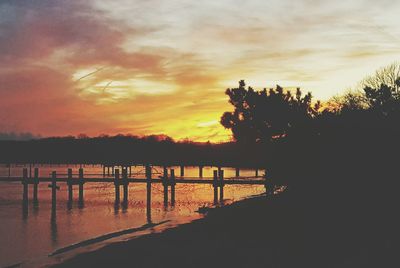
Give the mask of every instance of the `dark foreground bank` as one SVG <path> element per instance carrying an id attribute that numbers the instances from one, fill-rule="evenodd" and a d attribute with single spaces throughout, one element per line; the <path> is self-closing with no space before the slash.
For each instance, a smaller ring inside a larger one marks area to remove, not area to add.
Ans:
<path id="1" fill-rule="evenodd" d="M 125 242 L 110 245 L 96 251 L 79 255 L 55 267 L 399 267 L 400 262 L 396 256 L 400 248 L 395 239 L 395 234 L 391 235 L 389 230 L 376 229 L 367 222 L 363 224 L 364 218 L 356 216 L 338 219 L 339 214 L 344 217 L 347 215 L 335 212 L 314 211 L 304 207 L 304 202 L 294 203 L 289 190 L 281 194 L 271 197 L 260 197 L 242 201 L 226 207 L 211 210 L 205 218 L 158 234 L 149 235 Z"/>

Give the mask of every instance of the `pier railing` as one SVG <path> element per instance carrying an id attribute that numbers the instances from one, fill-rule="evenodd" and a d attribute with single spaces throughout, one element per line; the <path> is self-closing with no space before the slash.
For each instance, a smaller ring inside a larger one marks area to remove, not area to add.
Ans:
<path id="1" fill-rule="evenodd" d="M 151 165 L 146 165 L 143 173 L 135 175 L 145 175 L 142 177 L 132 177 L 131 167 L 119 169 L 113 167 L 106 170 L 103 166 L 103 174 L 95 174 L 91 173 L 85 174 L 83 168 L 79 168 L 77 173 L 74 174 L 71 168 L 67 169 L 67 173 L 57 173 L 54 171 L 46 177 L 39 177 L 39 168 L 34 168 L 33 176 L 28 176 L 28 168 L 23 168 L 22 176 L 10 177 L 0 177 L 0 181 L 7 182 L 21 182 L 23 187 L 22 200 L 25 208 L 28 204 L 28 186 L 33 184 L 33 202 L 38 204 L 38 187 L 39 183 L 49 183 L 48 187 L 52 190 L 52 208 L 55 212 L 56 207 L 57 191 L 59 188 L 59 183 L 66 183 L 68 190 L 68 201 L 70 205 L 73 201 L 74 186 L 77 186 L 79 204 L 83 205 L 84 199 L 84 183 L 113 183 L 115 188 L 115 200 L 116 204 L 121 202 L 121 186 L 122 188 L 122 204 L 127 205 L 128 201 L 129 185 L 133 183 L 145 183 L 147 187 L 147 199 L 151 200 L 151 184 L 161 183 L 163 187 L 164 204 L 168 205 L 169 193 L 172 206 L 175 202 L 175 188 L 177 184 L 208 184 L 213 186 L 214 204 L 224 200 L 224 185 L 264 185 L 268 191 L 271 189 L 265 175 L 259 178 L 257 169 L 254 177 L 240 177 L 240 170 L 236 167 L 235 177 L 225 177 L 223 168 L 219 168 L 213 171 L 213 177 L 203 177 L 203 167 L 199 167 L 199 177 L 185 177 L 184 166 L 180 166 L 180 177 L 175 177 L 175 170 L 164 167 L 162 172 L 153 173 Z M 152 175 L 162 174 L 153 179 Z M 108 176 L 111 170 L 112 177 Z M 92 177 L 84 177 L 87 175 Z"/>

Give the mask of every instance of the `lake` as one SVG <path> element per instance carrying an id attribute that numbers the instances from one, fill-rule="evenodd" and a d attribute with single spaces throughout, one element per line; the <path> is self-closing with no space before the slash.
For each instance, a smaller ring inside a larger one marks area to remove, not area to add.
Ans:
<path id="1" fill-rule="evenodd" d="M 58 183 L 60 189 L 57 193 L 57 207 L 55 215 L 51 211 L 51 190 L 45 182 L 40 183 L 38 194 L 39 201 L 38 205 L 34 205 L 32 201 L 33 186 L 29 184 L 29 205 L 27 213 L 23 213 L 22 204 L 22 183 L 0 182 L 0 267 L 21 263 L 25 266 L 38 266 L 59 261 L 84 251 L 92 250 L 105 244 L 127 239 L 154 232 L 158 232 L 203 217 L 197 210 L 201 207 L 213 205 L 213 185 L 201 184 L 176 184 L 176 200 L 174 206 L 165 206 L 163 199 L 163 185 L 156 183 L 151 185 L 151 203 L 147 204 L 145 183 L 130 183 L 129 188 L 129 198 L 127 206 L 115 205 L 114 183 L 84 183 L 84 205 L 79 205 L 77 199 L 77 186 L 74 186 L 74 203 L 69 207 L 67 187 L 66 183 Z M 265 193 L 265 187 L 261 185 L 225 185 L 223 205 L 254 195 Z M 132 229 L 120 235 L 116 234 L 110 235 L 111 239 L 95 243 L 89 243 L 84 246 L 50 258 L 48 255 L 62 248 L 90 239 L 128 229 Z M 79 166 L 72 165 L 38 166 L 40 177 L 49 177 L 52 171 L 65 174 L 68 168 L 72 168 L 75 175 L 78 171 Z M 21 176 L 24 166 L 5 167 L 0 166 L 0 176 Z M 98 165 L 83 166 L 85 174 L 102 174 L 102 167 Z M 185 177 L 198 177 L 198 167 L 185 167 Z M 143 178 L 144 168 L 139 166 L 132 168 L 132 172 L 135 177 Z M 203 172 L 204 178 L 211 177 L 213 172 L 216 168 L 204 167 Z M 235 170 L 231 168 L 224 168 L 226 178 L 235 176 Z M 159 177 L 162 171 L 162 167 L 153 167 L 153 178 Z M 241 170 L 241 176 L 254 176 L 254 170 Z M 179 174 L 179 169 L 175 168 L 175 173 Z"/>

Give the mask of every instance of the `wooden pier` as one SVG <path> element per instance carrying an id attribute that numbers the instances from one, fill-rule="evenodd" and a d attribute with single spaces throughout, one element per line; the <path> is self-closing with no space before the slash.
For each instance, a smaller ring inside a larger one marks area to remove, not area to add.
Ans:
<path id="1" fill-rule="evenodd" d="M 160 176 L 153 178 L 152 168 L 149 164 L 144 166 L 145 170 L 143 177 L 137 176 L 132 177 L 132 171 L 130 166 L 121 166 L 121 170 L 115 166 L 109 166 L 103 165 L 103 176 L 100 174 L 85 174 L 90 177 L 85 177 L 84 169 L 80 167 L 77 174 L 73 174 L 73 170 L 69 167 L 66 174 L 52 172 L 50 176 L 46 177 L 39 177 L 39 168 L 34 168 L 33 176 L 27 168 L 23 168 L 22 177 L 0 177 L 0 181 L 5 182 L 19 182 L 23 184 L 22 198 L 24 210 L 28 205 L 28 189 L 29 185 L 33 185 L 33 203 L 38 205 L 39 199 L 38 187 L 39 183 L 49 183 L 48 187 L 52 190 L 52 209 L 55 213 L 56 208 L 57 192 L 59 189 L 59 183 L 65 183 L 68 188 L 68 203 L 70 207 L 74 197 L 74 186 L 78 186 L 78 201 L 80 206 L 83 206 L 84 198 L 84 185 L 87 183 L 113 183 L 115 188 L 115 204 L 121 204 L 126 207 L 129 199 L 129 185 L 136 183 L 145 183 L 147 187 L 147 200 L 151 201 L 151 185 L 159 183 L 163 186 L 164 203 L 167 207 L 170 196 L 170 203 L 173 207 L 175 203 L 175 188 L 177 184 L 208 184 L 213 186 L 214 203 L 216 204 L 224 200 L 224 185 L 265 185 L 268 191 L 268 180 L 264 177 L 258 177 L 258 168 L 255 172 L 256 177 L 239 177 L 239 168 L 236 168 L 235 177 L 228 178 L 224 177 L 224 169 L 220 167 L 213 171 L 213 177 L 209 178 L 203 177 L 203 166 L 199 166 L 199 177 L 185 177 L 185 167 L 180 165 L 180 177 L 175 177 L 175 170 L 163 166 L 163 171 Z M 121 200 L 121 186 L 122 188 L 122 203 Z"/>

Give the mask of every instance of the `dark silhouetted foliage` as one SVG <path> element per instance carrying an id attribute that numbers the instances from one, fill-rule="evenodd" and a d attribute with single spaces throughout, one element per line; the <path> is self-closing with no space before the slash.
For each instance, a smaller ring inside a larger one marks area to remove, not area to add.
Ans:
<path id="1" fill-rule="evenodd" d="M 238 88 L 227 89 L 225 93 L 229 96 L 229 101 L 234 107 L 234 112 L 225 112 L 221 118 L 221 123 L 226 129 L 231 129 L 234 139 L 241 143 L 249 144 L 263 142 L 261 143 L 269 142 L 272 137 L 277 137 L 287 135 L 292 129 L 297 128 L 307 123 L 312 117 L 318 107 L 319 103 L 313 108 L 311 92 L 303 96 L 299 88 L 297 88 L 295 95 L 279 86 L 275 88 L 265 89 L 261 91 L 256 91 L 250 87 L 246 89 L 245 82 L 241 80 Z"/>
<path id="2" fill-rule="evenodd" d="M 246 147 L 233 143 L 223 143 L 219 144 L 187 142 L 176 142 L 168 136 L 162 135 L 154 135 L 142 137 L 123 135 L 112 136 L 102 135 L 98 137 L 91 138 L 81 134 L 76 138 L 72 136 L 66 137 L 56 137 L 25 141 L 0 141 L 0 162 L 5 163 L 58 163 L 117 164 L 121 165 L 128 164 L 182 165 L 224 166 L 261 167 L 265 165 L 264 153 L 264 149 L 259 147 Z"/>

